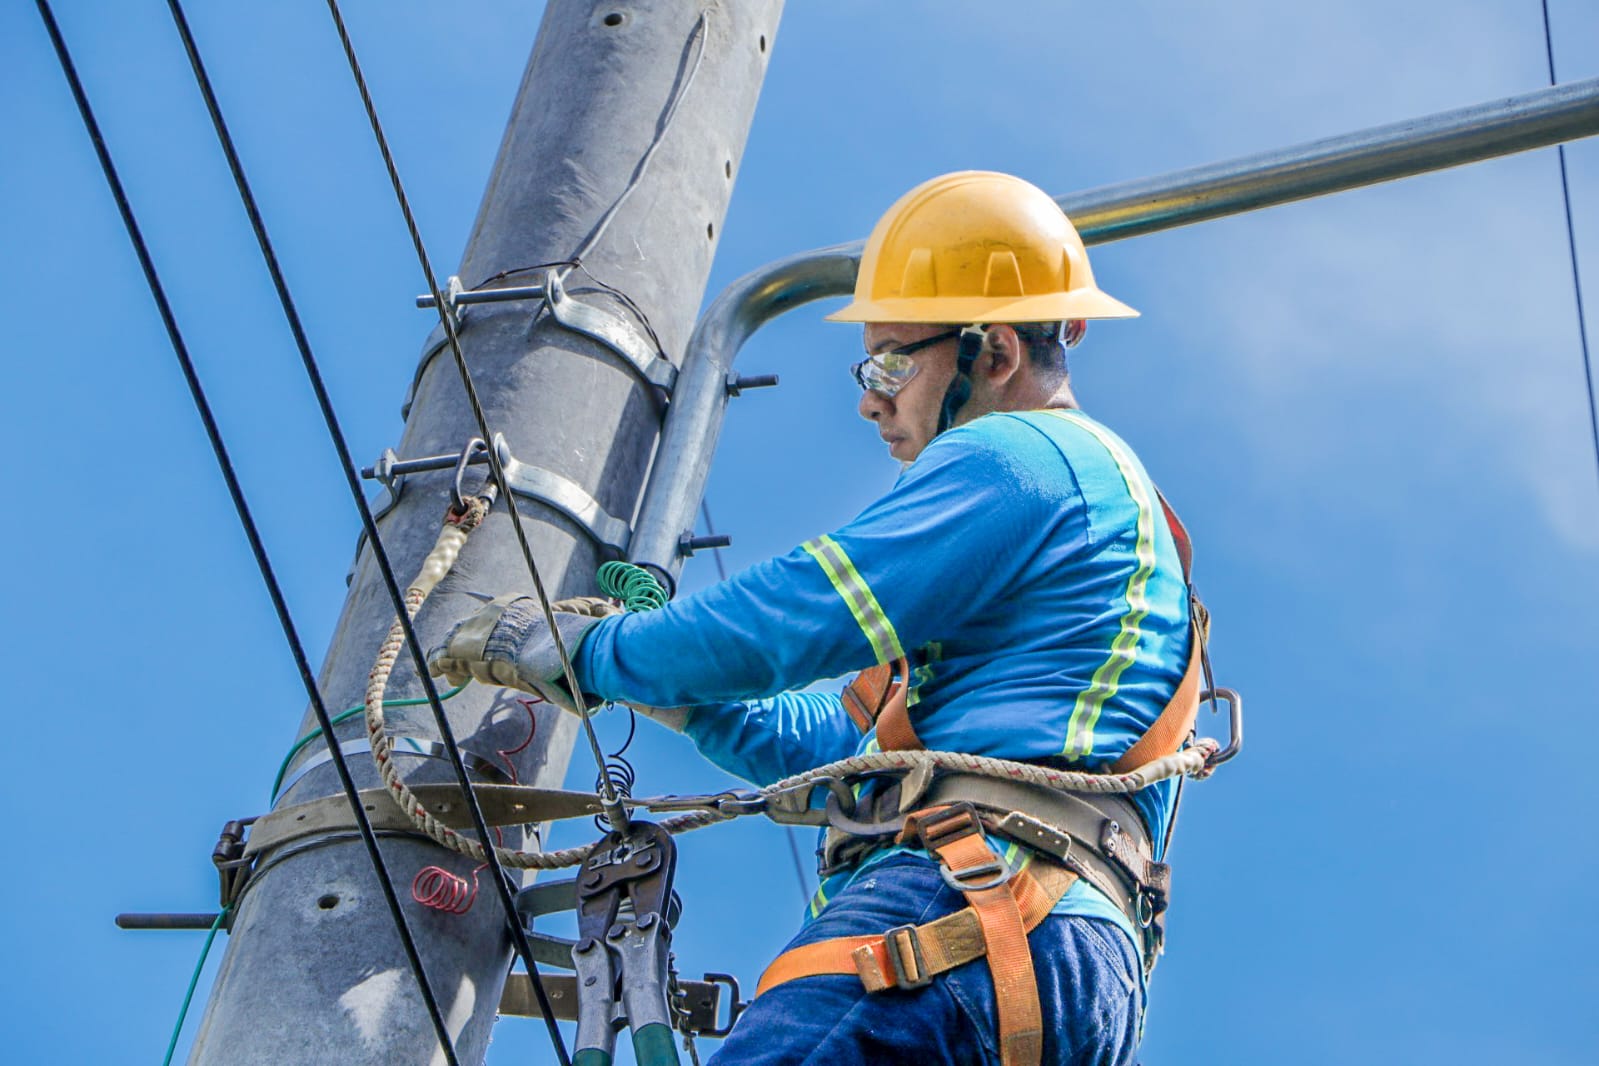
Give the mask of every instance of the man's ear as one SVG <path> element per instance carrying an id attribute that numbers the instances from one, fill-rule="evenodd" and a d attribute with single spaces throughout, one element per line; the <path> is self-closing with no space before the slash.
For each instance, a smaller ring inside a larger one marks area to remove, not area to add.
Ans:
<path id="1" fill-rule="evenodd" d="M 987 355 L 986 366 L 979 364 L 985 377 L 995 386 L 1002 386 L 1012 379 L 1019 370 L 1027 356 L 1016 330 L 1008 324 L 996 324 L 988 327 L 985 336 L 983 352 Z"/>

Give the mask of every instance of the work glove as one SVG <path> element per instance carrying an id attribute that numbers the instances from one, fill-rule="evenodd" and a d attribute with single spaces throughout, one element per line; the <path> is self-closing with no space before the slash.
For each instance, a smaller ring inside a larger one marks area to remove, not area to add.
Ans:
<path id="1" fill-rule="evenodd" d="M 512 687 L 541 696 L 549 702 L 574 713 L 577 707 L 565 683 L 565 672 L 551 631 L 538 601 L 528 595 L 494 600 L 470 617 L 455 626 L 443 643 L 428 654 L 428 666 L 434 676 L 442 675 L 452 685 L 462 684 L 469 678 L 486 684 Z M 553 615 L 568 656 L 574 657 L 586 632 L 601 619 L 590 614 L 556 610 Z"/>

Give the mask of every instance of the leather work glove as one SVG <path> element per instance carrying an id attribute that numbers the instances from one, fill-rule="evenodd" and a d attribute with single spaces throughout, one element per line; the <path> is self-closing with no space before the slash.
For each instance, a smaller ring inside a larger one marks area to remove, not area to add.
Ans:
<path id="1" fill-rule="evenodd" d="M 512 687 L 535 694 L 570 712 L 577 708 L 565 684 L 565 675 L 554 639 L 538 601 L 529 595 L 495 600 L 455 626 L 441 645 L 433 649 L 427 658 L 431 674 L 444 676 L 452 686 L 471 678 L 486 684 Z M 600 620 L 593 615 L 556 610 L 553 616 L 568 655 L 574 657 L 587 630 Z"/>

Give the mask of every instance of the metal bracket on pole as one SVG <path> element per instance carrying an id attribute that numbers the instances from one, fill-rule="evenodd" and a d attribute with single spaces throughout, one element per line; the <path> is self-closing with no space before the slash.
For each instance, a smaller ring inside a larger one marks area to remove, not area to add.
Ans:
<path id="1" fill-rule="evenodd" d="M 654 340 L 625 319 L 568 295 L 558 275 L 550 270 L 544 284 L 466 291 L 456 275 L 448 279 L 446 302 L 459 323 L 469 305 L 539 299 L 561 327 L 601 343 L 619 356 L 624 364 L 644 383 L 660 390 L 663 398 L 668 401 L 678 375 L 678 368 L 667 359 Z M 448 348 L 448 338 L 441 327 L 436 327 L 427 342 L 402 407 L 402 416 L 407 416 L 423 375 L 435 357 Z M 436 303 L 430 294 L 416 296 L 416 306 L 431 309 Z"/>
<path id="2" fill-rule="evenodd" d="M 638 331 L 630 322 L 596 307 L 578 301 L 567 295 L 557 274 L 552 272 L 547 276 L 545 302 L 555 320 L 567 329 L 589 337 L 613 349 L 646 383 L 659 387 L 669 395 L 679 370 L 660 352 L 654 341 Z"/>
<path id="3" fill-rule="evenodd" d="M 392 735 L 395 755 L 408 755 L 446 760 L 447 754 L 445 746 L 439 741 L 423 737 Z M 297 765 L 292 773 L 286 774 L 273 799 L 274 804 L 310 771 L 333 760 L 331 753 L 324 747 Z M 461 748 L 462 754 L 471 770 L 501 781 L 508 780 L 504 770 L 487 757 Z M 340 752 L 347 756 L 365 754 L 371 751 L 370 740 L 363 735 L 340 743 Z"/>
<path id="4" fill-rule="evenodd" d="M 519 461 L 512 455 L 503 435 L 496 433 L 493 445 L 505 474 L 508 487 L 513 494 L 551 506 L 579 526 L 597 543 L 620 555 L 625 552 L 631 537 L 631 527 L 627 522 L 610 514 L 581 486 L 563 475 Z M 458 469 L 463 455 L 456 453 L 406 460 L 399 459 L 392 449 L 387 449 L 374 465 L 363 470 L 363 477 L 379 480 L 386 488 L 373 505 L 374 519 L 381 519 L 398 505 L 407 475 L 429 470 Z M 468 465 L 487 463 L 487 453 L 479 445 L 465 460 Z M 357 557 L 364 543 L 364 531 L 357 545 Z"/>

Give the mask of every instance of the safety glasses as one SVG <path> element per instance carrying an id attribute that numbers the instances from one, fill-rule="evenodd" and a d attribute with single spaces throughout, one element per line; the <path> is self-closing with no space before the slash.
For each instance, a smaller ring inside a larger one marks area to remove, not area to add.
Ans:
<path id="1" fill-rule="evenodd" d="M 937 344 L 959 336 L 961 329 L 953 329 L 894 349 L 874 354 L 850 367 L 853 377 L 863 390 L 875 392 L 887 398 L 892 398 L 914 378 L 919 368 L 911 357 L 916 353 Z"/>

